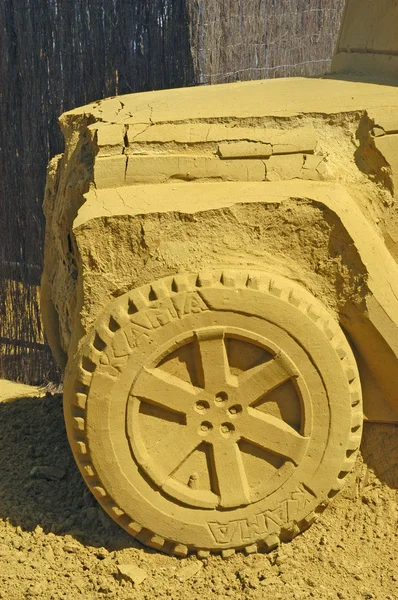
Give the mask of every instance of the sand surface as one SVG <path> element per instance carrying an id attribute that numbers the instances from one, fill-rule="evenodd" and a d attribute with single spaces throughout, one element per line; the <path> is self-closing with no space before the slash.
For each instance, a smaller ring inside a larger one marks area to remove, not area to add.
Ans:
<path id="1" fill-rule="evenodd" d="M 398 600 L 398 428 L 391 425 L 365 424 L 362 454 L 348 485 L 310 529 L 290 543 L 269 554 L 236 555 L 226 561 L 216 556 L 199 562 L 194 556 L 180 560 L 143 547 L 111 521 L 87 490 L 72 458 L 64 427 L 61 395 L 41 395 L 38 389 L 0 381 L 0 598 L 11 600 L 38 598 L 45 600 L 72 599 L 152 599 L 156 598 L 191 599 L 213 599 L 304 600 L 308 598 L 359 600 L 365 599 Z"/>

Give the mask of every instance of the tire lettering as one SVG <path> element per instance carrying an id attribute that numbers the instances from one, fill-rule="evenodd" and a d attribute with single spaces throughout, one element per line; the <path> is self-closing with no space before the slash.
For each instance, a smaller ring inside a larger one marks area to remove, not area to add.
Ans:
<path id="1" fill-rule="evenodd" d="M 270 534 L 276 533 L 285 525 L 296 520 L 299 514 L 303 514 L 308 505 L 314 500 L 315 495 L 301 485 L 288 498 L 272 511 L 266 511 L 262 513 L 258 513 L 250 518 L 235 520 L 228 523 L 209 522 L 208 526 L 215 542 L 219 544 L 242 544 L 261 539 Z"/>

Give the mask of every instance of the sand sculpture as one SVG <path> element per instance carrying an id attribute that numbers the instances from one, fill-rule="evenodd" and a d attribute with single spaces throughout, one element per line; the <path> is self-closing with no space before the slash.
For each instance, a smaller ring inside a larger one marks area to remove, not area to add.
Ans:
<path id="1" fill-rule="evenodd" d="M 385 62 L 396 62 L 396 55 L 362 53 L 372 31 L 364 29 L 355 51 L 347 51 L 352 14 L 364 0 L 348 2 L 335 63 L 335 71 L 364 70 L 363 75 L 339 75 L 324 79 L 281 79 L 137 94 L 107 99 L 66 113 L 60 119 L 66 142 L 65 153 L 50 161 L 44 209 L 47 221 L 42 303 L 47 336 L 58 362 L 65 370 L 65 417 L 72 450 L 86 483 L 107 512 L 123 527 L 146 545 L 176 554 L 220 552 L 226 557 L 236 550 L 271 549 L 308 527 L 343 485 L 359 449 L 363 420 L 398 423 L 398 221 L 395 196 L 398 182 L 398 90 L 392 82 L 368 83 L 368 65 L 389 77 L 392 70 L 379 71 Z M 398 2 L 378 2 L 379 13 L 391 6 L 397 23 Z M 374 2 L 366 2 L 370 26 Z"/>

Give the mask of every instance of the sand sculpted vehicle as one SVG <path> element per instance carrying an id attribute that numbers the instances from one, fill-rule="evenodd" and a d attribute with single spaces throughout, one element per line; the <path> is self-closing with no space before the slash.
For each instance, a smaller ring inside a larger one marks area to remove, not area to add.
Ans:
<path id="1" fill-rule="evenodd" d="M 237 549 L 269 550 L 307 528 L 340 490 L 355 461 L 360 444 L 363 420 L 398 423 L 398 214 L 396 204 L 398 180 L 398 88 L 393 85 L 398 68 L 394 31 L 398 20 L 398 2 L 351 0 L 347 5 L 331 76 L 323 79 L 282 79 L 143 93 L 103 100 L 64 114 L 60 120 L 66 143 L 65 153 L 50 162 L 44 208 L 47 222 L 42 304 L 47 336 L 58 363 L 65 369 L 65 419 L 72 450 L 87 485 L 110 516 L 145 545 L 182 556 L 194 550 L 201 558 L 214 551 L 227 557 Z"/>

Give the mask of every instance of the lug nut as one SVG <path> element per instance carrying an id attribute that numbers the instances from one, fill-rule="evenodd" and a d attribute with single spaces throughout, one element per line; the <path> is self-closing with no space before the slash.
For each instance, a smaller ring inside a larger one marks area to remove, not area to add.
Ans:
<path id="1" fill-rule="evenodd" d="M 215 397 L 215 400 L 216 404 L 221 404 L 228 400 L 228 396 L 226 392 L 220 391 L 222 392 L 217 393 Z"/>
<path id="2" fill-rule="evenodd" d="M 241 413 L 242 411 L 242 406 L 240 405 L 234 405 L 228 409 L 229 415 L 230 413 L 231 417 L 235 417 Z"/>
<path id="3" fill-rule="evenodd" d="M 235 430 L 234 426 L 230 423 L 223 423 L 220 428 L 221 433 L 224 437 L 228 437 Z"/>
<path id="4" fill-rule="evenodd" d="M 207 435 L 213 428 L 212 424 L 209 422 L 204 422 L 200 425 L 199 430 L 199 435 Z"/>
<path id="5" fill-rule="evenodd" d="M 208 408 L 209 410 L 209 404 L 205 401 L 198 401 L 195 406 L 196 410 L 201 413 L 207 412 L 206 411 Z"/>

